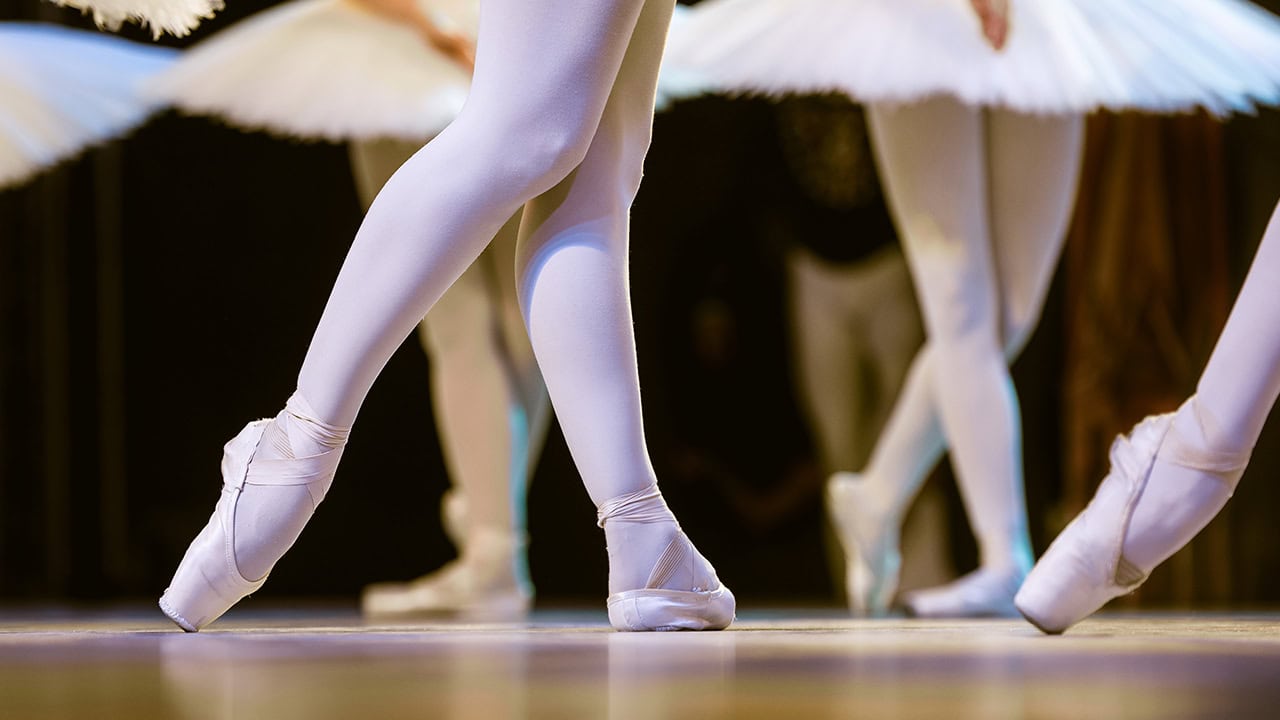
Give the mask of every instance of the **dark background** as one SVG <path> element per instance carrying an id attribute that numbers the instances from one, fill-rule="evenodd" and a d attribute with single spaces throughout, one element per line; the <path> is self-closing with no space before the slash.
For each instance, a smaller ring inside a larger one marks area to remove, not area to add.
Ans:
<path id="1" fill-rule="evenodd" d="M 157 597 L 217 497 L 220 446 L 251 418 L 273 415 L 289 395 L 313 328 L 361 216 L 343 146 L 292 143 L 237 131 L 203 120 L 164 114 L 125 140 L 87 153 L 19 189 L 0 192 L 0 601 L 97 601 Z M 792 397 L 785 343 L 781 243 L 766 231 L 758 213 L 782 168 L 772 107 L 762 101 L 710 99 L 682 103 L 656 120 L 655 140 L 633 216 L 633 292 L 649 440 L 669 503 L 746 607 L 758 602 L 836 603 L 827 570 L 815 460 Z M 299 596 L 354 597 L 364 583 L 418 575 L 452 557 L 437 516 L 446 480 L 427 402 L 427 363 L 413 338 L 394 357 L 367 400 L 328 501 L 254 603 Z M 530 493 L 531 564 L 540 601 L 600 603 L 606 568 L 601 531 L 562 442 L 554 428 Z M 1015 369 L 1023 407 L 1029 504 L 1038 551 L 1046 546 L 1061 485 L 1060 409 L 1065 331 L 1060 277 L 1038 333 Z M 1280 116 L 1269 112 L 1229 122 L 1225 130 L 1230 276 L 1233 295 L 1280 190 Z M 1232 568 L 1232 591 L 1220 600 L 1252 605 L 1280 602 L 1280 541 L 1273 522 L 1280 496 L 1272 477 L 1280 466 L 1280 436 L 1268 429 L 1230 518 L 1233 551 L 1214 560 Z M 708 366 L 695 350 L 693 314 L 709 300 L 729 307 L 734 349 L 726 363 Z M 0 18 L 89 26 L 75 13 L 31 0 L 0 0 Z M 195 35 L 197 40 L 272 3 L 238 0 Z M 959 520 L 954 561 L 962 571 L 973 564 L 972 543 Z M 1199 595 L 1175 594 L 1151 601 L 1195 601 Z M 944 467 L 938 476 L 956 505 Z"/>

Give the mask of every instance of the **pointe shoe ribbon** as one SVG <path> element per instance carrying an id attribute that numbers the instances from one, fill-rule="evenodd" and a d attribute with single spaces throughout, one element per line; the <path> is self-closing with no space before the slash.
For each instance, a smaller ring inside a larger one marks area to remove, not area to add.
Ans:
<path id="1" fill-rule="evenodd" d="M 267 579 L 268 573 L 257 579 L 244 578 L 237 564 L 235 554 L 235 520 L 236 508 L 246 485 L 305 485 L 314 507 L 322 500 L 330 485 L 343 447 L 339 446 L 320 454 L 291 460 L 253 459 L 271 420 L 259 420 L 249 424 L 234 438 L 225 445 L 221 465 L 223 487 L 213 515 L 189 547 L 168 587 L 158 602 L 161 610 L 185 631 L 195 632 L 214 621 L 240 600 L 259 589 Z M 291 398 L 290 409 L 292 413 L 294 402 Z"/>

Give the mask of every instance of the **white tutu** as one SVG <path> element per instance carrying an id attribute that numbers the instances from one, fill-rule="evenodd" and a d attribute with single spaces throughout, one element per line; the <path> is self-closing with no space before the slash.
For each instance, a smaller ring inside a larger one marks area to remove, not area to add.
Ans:
<path id="1" fill-rule="evenodd" d="M 17 184 L 40 170 L 78 152 L 86 146 L 118 136 L 144 122 L 154 105 L 142 99 L 140 85 L 145 79 L 168 67 L 176 56 L 176 51 L 133 43 L 94 32 L 72 30 L 50 25 L 19 23 L 0 23 L 0 187 Z"/>
<path id="2" fill-rule="evenodd" d="M 348 0 L 296 0 L 251 17 L 195 46 L 169 71 L 150 84 L 150 93 L 186 112 L 216 116 L 234 125 L 299 138 L 338 141 L 383 138 L 423 141 L 437 134 L 458 114 L 469 90 L 470 75 L 461 65 L 430 46 L 416 30 L 366 10 Z M 477 0 L 422 0 L 431 17 L 442 17 L 456 30 L 474 39 L 478 26 Z M 659 89 L 663 102 L 705 91 L 689 72 L 675 75 Z"/>
<path id="3" fill-rule="evenodd" d="M 296 0 L 255 15 L 195 46 L 169 71 L 153 82 L 148 90 L 186 112 L 217 116 L 238 126 L 308 139 L 341 140 L 386 137 L 420 140 L 434 135 L 451 121 L 463 104 L 469 87 L 469 73 L 463 66 L 431 47 L 416 30 L 344 0 Z M 429 0 L 431 14 L 444 16 L 461 32 L 473 38 L 478 22 L 478 4 L 473 0 Z"/>
<path id="4" fill-rule="evenodd" d="M 690 68 L 684 68 L 668 61 L 668 56 L 664 54 L 661 67 L 657 92 L 656 111 L 661 112 L 669 109 L 672 103 L 704 94 L 712 90 L 712 85 L 698 72 Z M 669 32 L 668 43 L 687 30 L 692 10 L 684 5 L 675 5 Z"/>
<path id="5" fill-rule="evenodd" d="M 1244 0 L 1011 0 L 1010 32 L 1004 51 L 993 50 L 985 41 L 968 0 L 710 0 L 695 7 L 686 29 L 672 37 L 668 52 L 671 65 L 700 74 L 726 92 L 770 93 L 839 91 L 865 102 L 906 102 L 944 93 L 975 105 L 997 105 L 1032 113 L 1078 113 L 1102 108 L 1180 111 L 1200 106 L 1220 114 L 1280 101 L 1280 19 Z"/>
<path id="6" fill-rule="evenodd" d="M 57 4 L 79 9 L 92 15 L 98 26 L 114 30 L 126 22 L 134 22 L 151 28 L 155 38 L 166 32 L 179 37 L 188 35 L 202 20 L 213 17 L 214 13 L 224 7 L 223 0 L 50 0 Z"/>

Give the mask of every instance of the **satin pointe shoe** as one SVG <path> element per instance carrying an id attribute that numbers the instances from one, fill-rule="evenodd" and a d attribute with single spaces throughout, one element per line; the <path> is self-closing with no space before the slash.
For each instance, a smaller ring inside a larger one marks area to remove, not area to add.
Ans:
<path id="1" fill-rule="evenodd" d="M 233 439 L 225 445 L 221 467 L 223 482 L 222 492 L 209 522 L 190 545 L 175 574 L 159 601 L 160 609 L 186 632 L 196 632 L 215 620 L 243 598 L 259 589 L 267 579 L 268 572 L 255 579 L 243 577 L 236 560 L 236 513 L 246 485 L 303 486 L 310 497 L 312 513 L 327 491 L 342 452 L 342 446 L 317 455 L 292 459 L 253 459 L 271 420 L 260 420 L 249 424 Z M 288 545 L 277 549 L 276 556 L 282 555 L 294 541 L 289 540 Z"/>
<path id="2" fill-rule="evenodd" d="M 896 594 L 899 581 L 901 558 L 899 546 L 900 519 L 872 499 L 861 476 L 853 473 L 836 473 L 829 479 L 826 490 L 826 505 L 828 513 L 845 553 L 846 565 L 846 588 L 850 609 L 857 615 L 881 616 L 887 613 Z"/>
<path id="3" fill-rule="evenodd" d="M 1095 612 L 1113 598 L 1132 592 L 1146 580 L 1147 573 L 1126 560 L 1122 551 L 1134 510 L 1147 484 L 1158 451 L 1170 427 L 1173 417 L 1171 413 L 1145 419 L 1126 436 L 1117 437 L 1110 450 L 1111 467 L 1088 506 L 1066 527 L 1031 571 L 1015 598 L 1016 608 L 1028 621 L 1046 633 L 1057 634 Z"/>

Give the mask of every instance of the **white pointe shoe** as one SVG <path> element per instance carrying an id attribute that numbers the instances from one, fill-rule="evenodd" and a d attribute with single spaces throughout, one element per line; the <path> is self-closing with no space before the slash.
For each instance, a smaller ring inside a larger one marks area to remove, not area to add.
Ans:
<path id="1" fill-rule="evenodd" d="M 260 588 L 267 576 L 254 580 L 246 579 L 240 573 L 234 557 L 234 524 L 235 510 L 247 473 L 249 464 L 270 421 L 261 420 L 249 424 L 234 438 L 224 446 L 222 465 L 223 488 L 212 517 L 189 547 L 172 580 L 159 601 L 161 610 L 185 631 L 195 632 L 219 617 L 238 601 Z"/>
<path id="2" fill-rule="evenodd" d="M 439 614 L 457 614 L 471 619 L 484 620 L 518 619 L 528 614 L 532 604 L 533 588 L 524 571 L 526 543 L 512 538 L 506 533 L 486 533 L 470 542 L 464 541 L 463 557 L 447 564 L 439 570 L 405 583 L 381 583 L 367 586 L 362 595 L 362 612 L 369 617 L 388 617 Z"/>
<path id="3" fill-rule="evenodd" d="M 1014 605 L 1013 597 L 1027 574 L 1026 563 L 1002 568 L 980 568 L 944 586 L 906 593 L 902 601 L 909 615 L 920 618 L 1016 617 L 1018 613 Z"/>
<path id="4" fill-rule="evenodd" d="M 616 593 L 609 597 L 607 603 L 611 626 L 620 631 L 720 630 L 727 627 L 735 620 L 736 601 L 731 591 L 720 582 L 709 562 L 697 551 L 683 531 L 679 530 L 655 565 L 644 588 Z M 690 590 L 663 589 L 668 584 L 691 587 Z"/>
<path id="5" fill-rule="evenodd" d="M 472 619 L 517 619 L 528 614 L 532 605 L 533 589 L 525 583 L 516 583 L 508 587 L 485 587 L 478 581 L 474 572 L 461 560 L 449 563 L 438 570 L 411 581 L 402 583 L 379 583 L 366 586 L 361 597 L 362 612 L 367 616 L 375 618 L 405 617 L 418 615 L 453 614 Z"/>
<path id="6" fill-rule="evenodd" d="M 159 601 L 161 610 L 185 631 L 195 632 L 214 621 L 243 598 L 259 589 L 267 579 L 268 573 L 257 579 L 245 578 L 240 572 L 235 555 L 235 526 L 236 508 L 245 485 L 306 486 L 315 507 L 324 496 L 332 479 L 332 472 L 341 454 L 341 447 L 322 455 L 291 460 L 261 459 L 250 465 L 264 433 L 272 420 L 260 420 L 251 423 L 225 445 L 221 467 L 223 487 L 212 517 L 188 548 L 172 580 Z"/>
<path id="7" fill-rule="evenodd" d="M 1116 437 L 1110 452 L 1111 468 L 1088 506 L 1067 526 L 1032 570 L 1015 598 L 1016 607 L 1028 621 L 1046 633 L 1057 634 L 1095 612 L 1113 598 L 1132 592 L 1145 581 L 1148 573 L 1128 562 L 1123 556 L 1123 545 L 1135 507 L 1145 488 L 1159 448 L 1171 425 L 1173 413 L 1145 418 L 1127 436 Z"/>
<path id="8" fill-rule="evenodd" d="M 827 510 L 844 550 L 846 561 L 846 589 L 851 610 L 858 615 L 881 616 L 887 613 L 898 588 L 901 563 L 899 544 L 900 520 L 878 504 L 864 491 L 865 485 L 860 475 L 852 473 L 836 473 L 828 481 L 826 491 Z"/>

